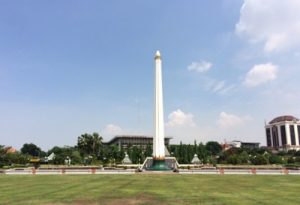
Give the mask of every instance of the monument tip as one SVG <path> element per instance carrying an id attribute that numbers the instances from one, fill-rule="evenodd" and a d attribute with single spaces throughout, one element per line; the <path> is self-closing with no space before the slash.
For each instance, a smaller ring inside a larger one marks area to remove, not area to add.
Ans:
<path id="1" fill-rule="evenodd" d="M 158 49 L 155 54 L 155 59 L 159 59 L 161 57 L 160 52 Z"/>

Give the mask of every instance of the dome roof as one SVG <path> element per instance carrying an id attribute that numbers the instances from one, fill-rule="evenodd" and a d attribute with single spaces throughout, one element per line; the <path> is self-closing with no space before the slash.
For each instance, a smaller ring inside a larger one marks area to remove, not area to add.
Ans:
<path id="1" fill-rule="evenodd" d="M 284 115 L 286 116 L 280 116 L 275 118 L 271 121 L 268 123 L 271 124 L 280 122 L 289 121 L 299 121 L 299 119 L 293 116 L 289 115 Z"/>

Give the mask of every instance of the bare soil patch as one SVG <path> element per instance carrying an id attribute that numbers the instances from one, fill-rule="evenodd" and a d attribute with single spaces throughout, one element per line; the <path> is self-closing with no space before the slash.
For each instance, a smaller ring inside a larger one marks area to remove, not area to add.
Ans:
<path id="1" fill-rule="evenodd" d="M 104 205 L 138 205 L 150 205 L 164 204 L 161 201 L 153 197 L 144 195 L 139 195 L 139 196 L 127 198 L 119 199 L 113 199 L 105 202 Z"/>
<path id="2" fill-rule="evenodd" d="M 164 205 L 165 203 L 151 196 L 141 194 L 136 196 L 123 198 L 111 199 L 106 199 L 97 201 L 83 200 L 78 200 L 74 202 L 70 203 L 73 205 Z M 55 203 L 55 204 L 50 203 L 45 205 L 67 205 L 67 204 L 58 203 L 58 204 Z"/>

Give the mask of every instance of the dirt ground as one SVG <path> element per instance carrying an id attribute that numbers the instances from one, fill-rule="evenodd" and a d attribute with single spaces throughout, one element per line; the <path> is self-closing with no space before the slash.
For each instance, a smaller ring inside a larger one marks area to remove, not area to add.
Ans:
<path id="1" fill-rule="evenodd" d="M 143 195 L 139 195 L 137 196 L 128 198 L 114 199 L 107 199 L 100 201 L 99 201 L 79 200 L 72 203 L 72 205 L 159 205 L 164 205 L 165 203 L 151 196 Z M 48 205 L 66 205 L 68 204 L 64 204 L 58 203 L 60 204 L 45 204 Z"/>

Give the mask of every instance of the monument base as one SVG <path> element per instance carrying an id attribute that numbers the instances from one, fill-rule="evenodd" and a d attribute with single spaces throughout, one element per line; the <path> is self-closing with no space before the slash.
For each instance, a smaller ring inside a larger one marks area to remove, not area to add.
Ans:
<path id="1" fill-rule="evenodd" d="M 141 167 L 140 168 L 141 170 L 150 171 L 169 171 L 176 170 L 178 164 L 175 158 L 173 157 L 167 157 L 164 159 L 156 159 L 151 157 L 147 157 L 145 160 L 145 161 Z"/>
<path id="2" fill-rule="evenodd" d="M 153 159 L 153 163 L 151 167 L 149 168 L 148 169 L 148 170 L 157 171 L 168 171 L 172 170 L 167 166 L 165 159 Z"/>

